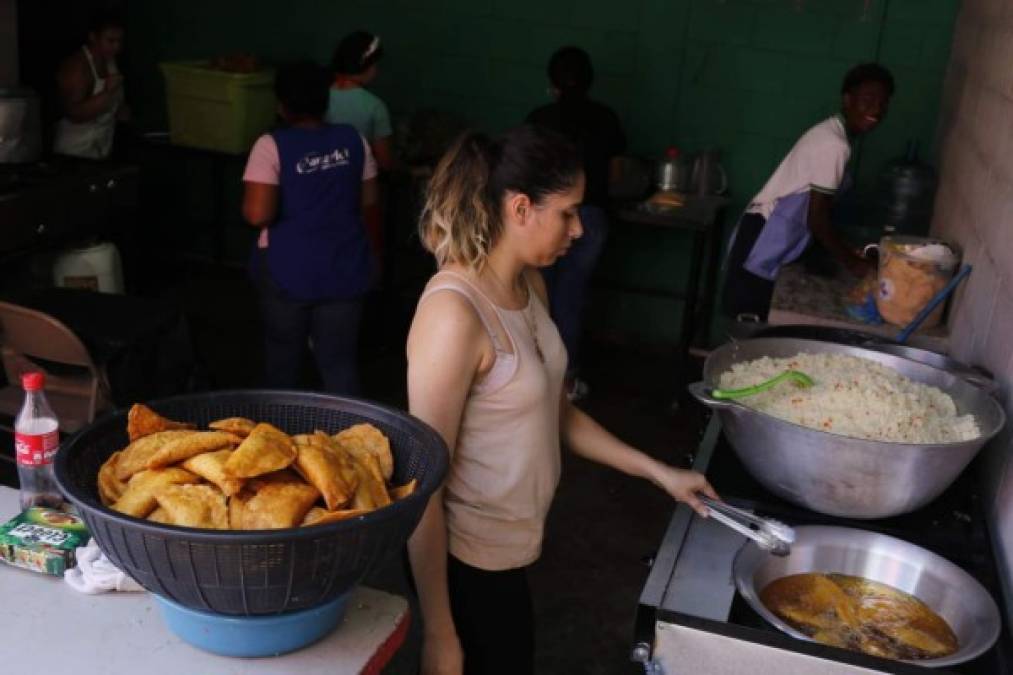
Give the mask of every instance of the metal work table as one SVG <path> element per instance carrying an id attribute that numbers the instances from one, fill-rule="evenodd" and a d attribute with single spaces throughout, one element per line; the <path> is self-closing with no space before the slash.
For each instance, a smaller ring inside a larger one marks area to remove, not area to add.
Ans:
<path id="1" fill-rule="evenodd" d="M 689 351 L 698 335 L 703 343 L 707 343 L 721 250 L 721 214 L 731 200 L 722 196 L 687 196 L 684 206 L 662 212 L 654 212 L 643 209 L 640 203 L 622 205 L 611 210 L 612 217 L 622 223 L 666 230 L 674 230 L 689 233 L 692 237 L 690 263 L 684 292 L 638 286 L 633 284 L 608 284 L 610 289 L 639 294 L 682 300 L 684 304 L 677 345 L 676 380 L 680 398 L 685 395 L 683 384 L 687 382 L 687 372 L 690 356 Z"/>

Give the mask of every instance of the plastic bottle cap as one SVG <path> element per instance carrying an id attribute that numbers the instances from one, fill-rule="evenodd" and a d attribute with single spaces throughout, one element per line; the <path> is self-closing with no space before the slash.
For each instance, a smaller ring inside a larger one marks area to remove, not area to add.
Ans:
<path id="1" fill-rule="evenodd" d="M 43 389 L 45 384 L 45 377 L 44 373 L 36 371 L 23 373 L 21 376 L 21 382 L 24 390 L 29 391 L 38 391 Z"/>
<path id="2" fill-rule="evenodd" d="M 666 154 L 665 152 L 667 158 L 673 159 L 677 158 L 680 154 L 680 150 L 676 147 L 673 146 L 666 149 Z"/>

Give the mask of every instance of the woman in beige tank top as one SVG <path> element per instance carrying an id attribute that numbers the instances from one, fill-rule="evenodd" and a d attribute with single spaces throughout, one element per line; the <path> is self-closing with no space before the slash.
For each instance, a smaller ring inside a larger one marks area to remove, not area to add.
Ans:
<path id="1" fill-rule="evenodd" d="M 555 262 L 583 232 L 576 211 L 583 197 L 584 177 L 573 146 L 552 131 L 522 126 L 494 140 L 479 134 L 465 134 L 440 161 L 430 183 L 420 226 L 421 238 L 441 267 L 422 295 L 407 342 L 409 410 L 436 428 L 453 453 L 447 480 L 431 501 L 408 546 L 423 616 L 422 673 L 531 673 L 533 666 L 533 625 L 525 569 L 540 554 L 544 520 L 559 479 L 561 440 L 576 454 L 650 481 L 706 515 L 694 493 L 715 494 L 702 475 L 672 468 L 623 443 L 569 403 L 562 390 L 567 354 L 546 309 L 546 290 L 537 269 Z"/>

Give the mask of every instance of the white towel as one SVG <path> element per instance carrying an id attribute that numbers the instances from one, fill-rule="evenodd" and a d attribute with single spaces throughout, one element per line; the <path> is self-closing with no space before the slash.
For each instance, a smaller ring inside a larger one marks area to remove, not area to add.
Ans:
<path id="1" fill-rule="evenodd" d="M 77 548 L 75 553 L 77 562 L 76 566 L 66 571 L 63 578 L 74 590 L 88 594 L 97 594 L 109 591 L 144 591 L 143 587 L 114 565 L 105 555 L 97 545 L 96 541 L 93 537 L 86 546 Z"/>

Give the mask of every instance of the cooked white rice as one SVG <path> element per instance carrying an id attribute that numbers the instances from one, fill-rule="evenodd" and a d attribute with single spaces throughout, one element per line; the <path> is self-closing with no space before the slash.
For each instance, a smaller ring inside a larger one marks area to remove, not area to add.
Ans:
<path id="1" fill-rule="evenodd" d="M 790 369 L 803 372 L 814 380 L 815 386 L 803 390 L 790 381 L 780 383 L 770 390 L 738 400 L 744 405 L 796 424 L 846 436 L 879 441 L 928 444 L 965 441 L 979 437 L 980 431 L 973 415 L 958 415 L 953 401 L 949 395 L 935 387 L 916 382 L 877 362 L 846 355 L 801 353 L 789 358 L 763 358 L 736 364 L 720 377 L 719 388 L 736 389 L 759 384 Z"/>

